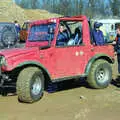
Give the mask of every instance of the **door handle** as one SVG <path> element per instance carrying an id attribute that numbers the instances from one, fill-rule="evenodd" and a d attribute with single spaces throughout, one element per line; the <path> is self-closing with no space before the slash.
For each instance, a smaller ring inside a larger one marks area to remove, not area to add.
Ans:
<path id="1" fill-rule="evenodd" d="M 91 48 L 91 51 L 94 51 L 94 48 Z"/>
<path id="2" fill-rule="evenodd" d="M 40 58 L 44 59 L 42 58 L 44 58 L 44 54 L 40 54 Z"/>

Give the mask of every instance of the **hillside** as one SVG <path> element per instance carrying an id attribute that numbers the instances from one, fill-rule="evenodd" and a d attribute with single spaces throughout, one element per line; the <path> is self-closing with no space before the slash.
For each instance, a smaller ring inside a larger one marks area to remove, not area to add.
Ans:
<path id="1" fill-rule="evenodd" d="M 48 11 L 42 10 L 37 10 L 39 9 L 35 10 L 32 10 L 24 9 L 20 7 L 13 2 L 11 1 L 13 0 L 0 0 L 0 22 L 6 21 L 9 22 L 14 22 L 12 21 L 17 20 L 21 25 L 24 21 L 29 20 L 31 20 L 44 19 L 52 17 L 57 17 L 60 15 L 49 13 Z"/>

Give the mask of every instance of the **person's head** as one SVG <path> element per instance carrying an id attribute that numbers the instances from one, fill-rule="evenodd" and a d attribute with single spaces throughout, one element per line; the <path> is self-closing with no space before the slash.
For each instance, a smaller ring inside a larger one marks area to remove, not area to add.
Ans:
<path id="1" fill-rule="evenodd" d="M 64 31 L 64 26 L 62 25 L 59 26 L 59 31 L 62 32 Z"/>
<path id="2" fill-rule="evenodd" d="M 120 35 L 120 26 L 117 26 L 116 33 L 118 35 Z"/>
<path id="3" fill-rule="evenodd" d="M 18 23 L 16 19 L 14 22 L 14 23 Z"/>
<path id="4" fill-rule="evenodd" d="M 99 30 L 99 28 L 104 24 L 97 22 L 95 22 L 94 25 L 94 29 Z"/>

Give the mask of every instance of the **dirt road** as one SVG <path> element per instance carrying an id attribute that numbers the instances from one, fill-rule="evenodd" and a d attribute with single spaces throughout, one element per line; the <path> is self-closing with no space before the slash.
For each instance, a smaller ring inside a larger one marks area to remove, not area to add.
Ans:
<path id="1" fill-rule="evenodd" d="M 73 88 L 50 94 L 46 93 L 44 94 L 43 98 L 39 101 L 33 104 L 29 104 L 19 103 L 17 100 L 17 96 L 0 97 L 0 120 L 102 120 L 119 120 L 120 118 L 120 90 L 111 84 L 108 88 L 101 90 L 96 90 L 87 88 L 84 86 L 82 86 L 78 88 Z"/>
<path id="2" fill-rule="evenodd" d="M 41 100 L 35 103 L 31 104 L 18 103 L 17 96 L 10 96 L 4 97 L 0 96 L 0 120 L 102 120 L 119 120 L 120 118 L 120 88 L 112 84 L 107 88 L 105 89 L 99 90 L 87 88 L 88 87 L 84 84 L 80 84 L 78 85 L 77 86 L 78 82 L 68 82 L 66 87 L 64 85 L 64 89 L 58 92 L 53 93 L 49 94 L 46 92 Z M 115 73 L 117 67 L 113 67 Z M 113 75 L 115 78 L 115 74 Z M 68 86 L 69 83 L 69 88 Z"/>

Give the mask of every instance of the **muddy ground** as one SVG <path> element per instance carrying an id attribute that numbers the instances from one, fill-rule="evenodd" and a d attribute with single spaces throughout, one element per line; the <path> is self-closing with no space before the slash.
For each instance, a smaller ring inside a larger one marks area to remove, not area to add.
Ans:
<path id="1" fill-rule="evenodd" d="M 35 103 L 31 104 L 27 104 L 18 102 L 16 94 L 15 96 L 8 96 L 6 97 L 0 96 L 0 120 L 102 120 L 119 120 L 120 118 L 120 88 L 118 82 L 116 85 L 116 82 L 112 82 L 110 86 L 108 88 L 100 90 L 92 89 L 91 89 L 83 82 L 77 82 L 79 81 L 74 82 L 70 81 L 65 83 L 63 88 L 57 92 L 51 93 L 46 92 L 41 100 Z M 117 65 L 116 63 L 113 67 L 113 72 L 114 70 L 113 77 L 114 81 L 116 78 Z"/>

